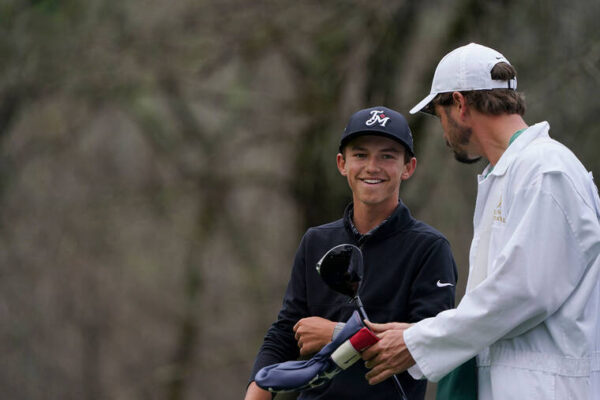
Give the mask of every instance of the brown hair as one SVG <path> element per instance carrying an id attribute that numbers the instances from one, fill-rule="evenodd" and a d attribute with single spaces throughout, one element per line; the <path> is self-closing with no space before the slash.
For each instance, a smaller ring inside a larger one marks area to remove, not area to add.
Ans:
<path id="1" fill-rule="evenodd" d="M 524 95 L 512 89 L 493 89 L 491 90 L 477 90 L 461 92 L 469 105 L 478 111 L 485 114 L 499 115 L 504 114 L 518 114 L 523 116 L 526 110 Z M 490 73 L 493 80 L 508 80 L 516 77 L 516 71 L 509 63 L 500 62 L 494 66 Z M 453 104 L 452 92 L 438 94 L 430 103 L 430 107 L 433 108 L 437 105 L 446 106 Z"/>

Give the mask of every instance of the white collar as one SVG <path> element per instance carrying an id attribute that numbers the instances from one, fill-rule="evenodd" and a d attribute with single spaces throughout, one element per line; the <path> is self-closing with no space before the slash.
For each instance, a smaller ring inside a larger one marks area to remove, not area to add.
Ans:
<path id="1" fill-rule="evenodd" d="M 490 163 L 479 176 L 478 174 L 478 181 L 480 182 L 490 175 L 499 176 L 504 174 L 522 149 L 529 145 L 533 141 L 541 137 L 549 137 L 549 124 L 546 120 L 529 127 L 518 137 L 514 141 L 504 152 L 494 167 L 492 168 Z M 488 170 L 492 169 L 491 172 Z"/>

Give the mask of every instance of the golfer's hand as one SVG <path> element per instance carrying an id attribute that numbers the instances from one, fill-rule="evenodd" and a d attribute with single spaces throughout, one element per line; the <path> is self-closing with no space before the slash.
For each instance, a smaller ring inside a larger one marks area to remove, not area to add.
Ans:
<path id="1" fill-rule="evenodd" d="M 334 329 L 337 323 L 320 317 L 309 317 L 299 320 L 293 328 L 298 346 L 300 350 L 300 355 L 305 356 L 313 354 L 318 352 L 327 344 L 331 341 Z"/>
<path id="2" fill-rule="evenodd" d="M 380 340 L 362 353 L 362 357 L 365 361 L 365 366 L 371 370 L 366 375 L 368 382 L 372 385 L 380 383 L 393 375 L 404 371 L 416 363 L 408 350 L 404 341 L 403 332 L 413 324 L 401 323 L 397 323 L 377 324 L 366 321 L 367 326 L 376 333 Z"/>
<path id="3" fill-rule="evenodd" d="M 271 393 L 265 390 L 260 388 L 255 382 L 252 382 L 249 386 L 248 388 L 244 399 L 247 400 L 271 400 L 273 397 Z"/>

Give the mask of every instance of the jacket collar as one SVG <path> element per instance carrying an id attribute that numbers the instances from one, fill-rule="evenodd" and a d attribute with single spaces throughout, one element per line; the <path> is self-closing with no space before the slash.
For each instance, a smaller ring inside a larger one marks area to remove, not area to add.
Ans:
<path id="1" fill-rule="evenodd" d="M 491 165 L 488 165 L 478 177 L 478 180 L 481 181 L 489 175 L 500 176 L 506 173 L 507 169 L 513 162 L 517 158 L 518 154 L 534 140 L 541 137 L 548 137 L 549 126 L 548 122 L 544 121 L 529 127 L 517 138 L 514 141 L 506 150 L 502 155 L 493 170 L 488 174 Z"/>
<path id="2" fill-rule="evenodd" d="M 414 219 L 409 210 L 400 199 L 398 205 L 392 214 L 379 225 L 367 233 L 366 234 L 362 234 L 356 229 L 352 220 L 353 212 L 353 203 L 348 204 L 344 212 L 343 222 L 345 227 L 348 232 L 356 241 L 361 246 L 364 242 L 373 238 L 383 238 L 402 230 L 414 223 Z"/>

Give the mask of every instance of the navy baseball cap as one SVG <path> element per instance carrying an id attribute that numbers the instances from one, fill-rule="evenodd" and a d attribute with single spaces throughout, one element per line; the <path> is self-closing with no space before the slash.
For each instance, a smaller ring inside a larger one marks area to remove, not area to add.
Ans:
<path id="1" fill-rule="evenodd" d="M 399 142 L 405 146 L 414 157 L 413 142 L 413 138 L 407 122 L 403 115 L 391 109 L 382 106 L 378 106 L 360 110 L 352 115 L 341 137 L 339 151 L 341 152 L 346 144 L 352 139 L 367 134 L 378 135 L 390 138 Z"/>

